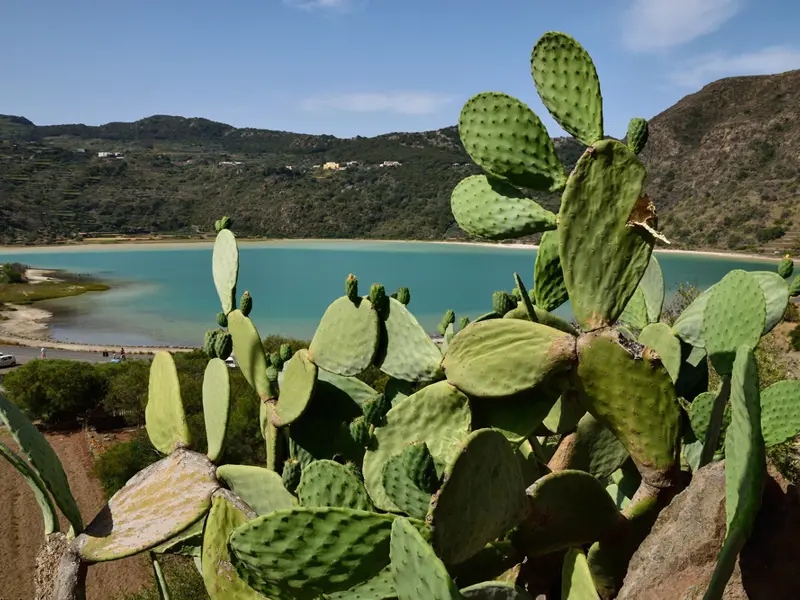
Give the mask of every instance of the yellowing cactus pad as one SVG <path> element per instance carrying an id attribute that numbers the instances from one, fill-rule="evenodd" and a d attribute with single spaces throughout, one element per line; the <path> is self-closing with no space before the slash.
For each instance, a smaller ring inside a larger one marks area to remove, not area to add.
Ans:
<path id="1" fill-rule="evenodd" d="M 148 435 L 154 447 L 163 454 L 169 454 L 176 448 L 180 446 L 188 447 L 191 441 L 181 396 L 177 370 L 173 359 L 170 353 L 165 351 L 158 351 L 151 364 L 149 379 L 148 400 L 145 412 L 146 427 Z"/>

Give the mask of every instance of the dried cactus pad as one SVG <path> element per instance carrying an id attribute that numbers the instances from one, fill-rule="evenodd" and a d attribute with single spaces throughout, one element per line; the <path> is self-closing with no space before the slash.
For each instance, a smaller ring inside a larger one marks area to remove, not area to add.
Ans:
<path id="1" fill-rule="evenodd" d="M 165 458 L 141 471 L 111 498 L 105 507 L 76 540 L 78 550 L 83 559 L 89 562 L 109 561 L 133 555 L 153 547 L 177 534 L 205 515 L 211 506 L 211 494 L 219 487 L 214 472 L 214 465 L 203 455 L 180 448 Z"/>
<path id="2" fill-rule="evenodd" d="M 216 469 L 216 476 L 231 490 L 254 510 L 259 515 L 282 509 L 291 508 L 298 505 L 297 499 L 284 488 L 282 477 L 274 471 L 263 467 L 244 465 L 222 465 Z"/>
<path id="3" fill-rule="evenodd" d="M 468 398 L 457 389 L 446 382 L 438 382 L 424 388 L 393 407 L 386 415 L 386 425 L 375 429 L 376 446 L 367 450 L 364 457 L 363 470 L 366 487 L 376 507 L 386 511 L 398 511 L 383 487 L 383 466 L 393 456 L 400 453 L 407 444 L 424 441 L 435 461 L 445 464 L 449 463 L 457 451 L 462 440 L 466 438 L 469 432 L 471 420 Z"/>
<path id="4" fill-rule="evenodd" d="M 443 360 L 443 366 L 449 382 L 467 394 L 485 398 L 497 398 L 509 396 L 532 389 L 554 374 L 567 371 L 573 366 L 575 358 L 575 338 L 568 334 L 540 324 L 516 319 L 497 319 L 471 324 L 453 339 Z"/>
<path id="5" fill-rule="evenodd" d="M 532 75 L 541 100 L 559 125 L 584 145 L 591 146 L 603 138 L 603 123 L 602 100 L 599 81 L 593 61 L 584 48 L 570 36 L 559 32 L 548 32 L 541 37 L 534 47 L 531 59 Z"/>
<path id="6" fill-rule="evenodd" d="M 222 311 L 226 314 L 232 311 L 234 307 L 236 286 L 239 267 L 237 242 L 233 233 L 227 228 L 218 233 L 214 246 L 212 260 L 212 271 L 214 283 L 221 303 Z"/>
<path id="7" fill-rule="evenodd" d="M 672 379 L 673 383 L 676 383 L 680 374 L 680 370 L 682 362 L 682 353 L 681 342 L 673 333 L 670 327 L 664 323 L 658 323 L 648 324 L 641 332 L 639 336 L 638 341 L 656 353 Z"/>
<path id="8" fill-rule="evenodd" d="M 523 476 L 518 461 L 510 444 L 500 432 L 490 429 L 481 429 L 470 434 L 463 442 L 453 461 L 446 469 L 442 486 L 431 502 L 426 521 L 430 524 L 437 553 L 446 564 L 458 564 L 478 553 L 487 543 L 501 536 L 521 521 L 527 514 L 528 504 Z"/>
<path id="9" fill-rule="evenodd" d="M 212 462 L 216 462 L 222 455 L 229 417 L 230 399 L 230 391 L 229 370 L 224 361 L 218 358 L 213 358 L 207 364 L 203 379 L 202 397 L 205 426 L 208 444 L 208 450 L 207 455 Z"/>
<path id="10" fill-rule="evenodd" d="M 77 533 L 82 529 L 81 515 L 70 489 L 66 474 L 58 457 L 46 439 L 22 412 L 19 408 L 2 395 L 0 395 L 0 420 L 6 424 L 10 433 L 18 445 L 21 453 L 28 461 L 33 471 L 39 476 L 58 507 Z"/>
<path id="11" fill-rule="evenodd" d="M 800 431 L 800 380 L 787 380 L 775 383 L 761 392 L 761 428 L 766 447 L 770 447 L 784 442 L 795 437 Z"/>
<path id="12" fill-rule="evenodd" d="M 662 365 L 645 354 L 641 359 L 636 359 L 615 340 L 608 337 L 601 331 L 582 336 L 578 345 L 578 389 L 581 401 L 589 412 L 617 436 L 633 459 L 646 482 L 658 488 L 672 482 L 677 473 L 680 436 L 680 412 L 671 378 Z"/>
<path id="13" fill-rule="evenodd" d="M 377 311 L 373 310 L 371 303 L 366 298 L 357 298 L 355 303 L 348 298 L 343 296 L 334 301 L 325 311 L 313 338 L 308 351 L 308 358 L 319 367 L 342 376 L 355 376 L 364 371 L 372 362 L 378 348 L 379 336 L 379 319 Z"/>
<path id="14" fill-rule="evenodd" d="M 487 581 L 464 588 L 460 592 L 462 597 L 466 600 L 532 600 L 531 596 L 521 588 L 512 584 L 498 581 Z"/>
<path id="15" fill-rule="evenodd" d="M 565 188 L 559 215 L 559 234 L 561 263 L 571 304 L 576 318 L 584 330 L 591 330 L 611 324 L 617 319 L 634 293 L 649 263 L 654 241 L 646 231 L 632 224 L 634 213 L 649 209 L 642 192 L 646 171 L 643 164 L 626 146 L 615 140 L 603 140 L 585 152 L 578 162 Z"/>
<path id="16" fill-rule="evenodd" d="M 383 324 L 385 328 L 381 347 L 375 362 L 382 371 L 393 378 L 410 382 L 428 382 L 442 377 L 440 366 L 442 356 L 440 351 L 413 315 L 404 305 L 394 298 L 389 298 L 388 309 L 385 313 Z"/>
<path id="17" fill-rule="evenodd" d="M 345 466 L 332 460 L 323 459 L 312 462 L 303 469 L 301 479 L 296 492 L 302 506 L 309 507 L 337 507 L 368 511 L 373 510 L 372 504 L 361 480 Z"/>
<path id="18" fill-rule="evenodd" d="M 58 517 L 55 507 L 43 481 L 32 467 L 4 444 L 0 443 L 0 455 L 15 468 L 26 481 L 31 489 L 39 506 L 42 513 L 44 525 L 44 535 L 47 536 L 59 529 Z"/>
<path id="19" fill-rule="evenodd" d="M 568 295 L 560 262 L 558 233 L 549 231 L 544 233 L 537 251 L 534 269 L 534 294 L 537 306 L 547 311 L 553 311 L 567 301 Z"/>
<path id="20" fill-rule="evenodd" d="M 773 329 L 782 319 L 789 301 L 789 293 L 788 282 L 776 273 L 765 271 L 758 271 L 749 273 L 759 284 L 765 297 L 766 305 L 766 317 L 762 335 L 764 335 Z"/>
<path id="21" fill-rule="evenodd" d="M 280 427 L 290 424 L 299 418 L 307 408 L 312 398 L 317 381 L 317 366 L 309 360 L 305 349 L 300 349 L 294 355 L 283 367 L 283 379 L 280 390 L 279 398 L 272 417 L 273 424 Z"/>
<path id="22" fill-rule="evenodd" d="M 150 370 L 148 392 L 148 400 L 145 411 L 146 429 L 151 442 L 156 449 L 163 454 L 168 454 L 178 447 L 186 447 L 191 443 L 190 435 L 182 402 L 177 370 L 170 352 L 160 351 L 155 354 Z"/>
<path id="23" fill-rule="evenodd" d="M 454 217 L 462 229 L 471 235 L 487 239 L 510 239 L 556 229 L 556 215 L 541 206 L 514 187 L 502 180 L 481 175 L 473 175 L 462 180 L 454 189 L 451 195 L 451 209 Z"/>
<path id="24" fill-rule="evenodd" d="M 250 385 L 258 393 L 262 400 L 276 396 L 273 387 L 267 377 L 267 361 L 260 336 L 255 326 L 250 319 L 237 309 L 232 311 L 228 316 L 228 327 L 233 339 L 233 348 L 238 364 L 243 375 Z"/>
<path id="25" fill-rule="evenodd" d="M 563 188 L 567 178 L 564 168 L 557 155 L 554 144 L 548 132 L 536 114 L 526 105 L 515 98 L 502 93 L 487 92 L 471 97 L 461 111 L 459 122 L 459 134 L 465 148 L 475 163 L 492 175 L 507 180 L 516 185 L 538 190 L 556 191 Z"/>
<path id="26" fill-rule="evenodd" d="M 593 581 L 586 556 L 580 549 L 572 548 L 567 551 L 564 560 L 562 570 L 562 577 L 561 594 L 562 600 L 600 600 Z"/>
<path id="27" fill-rule="evenodd" d="M 391 527 L 391 564 L 398 600 L 461 600 L 462 597 L 444 565 L 439 558 L 410 521 L 404 518 L 396 518 Z"/>

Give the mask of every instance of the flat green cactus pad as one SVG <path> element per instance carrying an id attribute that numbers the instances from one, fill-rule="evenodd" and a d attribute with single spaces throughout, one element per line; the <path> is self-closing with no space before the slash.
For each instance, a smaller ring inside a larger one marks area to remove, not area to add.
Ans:
<path id="1" fill-rule="evenodd" d="M 475 163 L 492 175 L 530 189 L 556 191 L 564 187 L 567 175 L 556 153 L 554 144 L 547 130 L 533 111 L 517 99 L 503 93 L 485 92 L 468 99 L 461 112 L 459 122 L 459 134 L 466 150 Z"/>
<path id="2" fill-rule="evenodd" d="M 696 397 L 690 406 L 689 415 L 691 428 L 696 437 L 701 443 L 705 440 L 711 420 L 717 392 L 704 392 Z M 721 429 L 720 442 L 724 441 L 724 433 L 729 425 L 731 417 L 730 408 L 730 404 L 727 403 L 724 410 L 724 414 Z"/>
<path id="3" fill-rule="evenodd" d="M 290 424 L 298 419 L 309 405 L 317 382 L 317 366 L 309 360 L 305 349 L 300 349 L 294 355 L 283 367 L 284 376 L 281 384 L 279 398 L 272 417 L 273 424 L 279 427 Z"/>
<path id="4" fill-rule="evenodd" d="M 544 385 L 540 385 L 533 389 L 519 394 L 512 399 L 500 399 L 475 398 L 470 402 L 473 416 L 473 429 L 486 428 L 491 428 L 500 432 L 513 444 L 518 445 L 533 434 L 537 428 L 552 409 L 558 398 L 559 388 L 551 389 Z"/>
<path id="5" fill-rule="evenodd" d="M 514 187 L 502 180 L 481 175 L 473 175 L 462 180 L 454 189 L 451 195 L 451 210 L 459 226 L 468 233 L 481 238 L 501 240 L 510 239 L 556 229 L 556 215 L 541 206 Z"/>
<path id="6" fill-rule="evenodd" d="M 648 322 L 647 308 L 644 293 L 640 287 L 637 287 L 619 318 L 619 321 L 626 324 L 641 330 L 647 326 Z"/>
<path id="7" fill-rule="evenodd" d="M 614 529 L 623 520 L 620 512 L 600 481 L 586 472 L 575 470 L 566 470 L 545 475 L 526 490 L 530 500 L 530 515 L 520 526 L 516 534 L 516 541 L 529 557 L 536 556 L 597 541 Z"/>
<path id="8" fill-rule="evenodd" d="M 397 596 L 394 583 L 394 577 L 391 570 L 391 566 L 388 565 L 375 576 L 370 579 L 355 585 L 345 591 L 331 593 L 325 596 L 326 600 L 396 600 Z"/>
<path id="9" fill-rule="evenodd" d="M 431 502 L 427 519 L 433 533 L 433 542 L 438 554 L 446 564 L 459 564 L 478 552 L 489 542 L 503 535 L 526 517 L 528 506 L 523 476 L 511 445 L 501 433 L 490 429 L 482 429 L 474 432 L 466 438 L 445 471 L 443 484 Z"/>
<path id="10" fill-rule="evenodd" d="M 575 433 L 575 445 L 573 458 L 568 468 L 585 471 L 600 479 L 606 478 L 623 465 L 629 456 L 624 446 L 614 434 L 591 414 L 587 413 L 579 420 Z"/>
<path id="11" fill-rule="evenodd" d="M 393 378 L 389 378 L 385 386 L 384 394 L 393 406 L 410 396 L 413 392 L 412 386 L 407 382 Z"/>
<path id="12" fill-rule="evenodd" d="M 228 314 L 228 328 L 233 340 L 233 351 L 242 374 L 263 400 L 277 398 L 277 392 L 267 377 L 267 361 L 260 336 L 253 322 L 237 309 Z"/>
<path id="13" fill-rule="evenodd" d="M 191 439 L 182 402 L 177 370 L 173 359 L 170 353 L 165 351 L 159 351 L 155 355 L 150 368 L 148 392 L 148 400 L 145 410 L 146 429 L 151 442 L 156 449 L 163 454 L 168 454 L 178 447 L 186 447 L 190 445 Z"/>
<path id="14" fill-rule="evenodd" d="M 608 478 L 610 482 L 605 488 L 614 502 L 618 509 L 623 510 L 630 505 L 630 501 L 634 496 L 641 483 L 641 477 L 632 462 L 626 462 L 621 468 L 611 474 Z"/>
<path id="15" fill-rule="evenodd" d="M 714 368 L 720 374 L 730 374 L 737 348 L 743 344 L 754 348 L 759 342 L 766 321 L 766 307 L 765 298 L 760 286 L 753 276 L 742 270 L 733 270 L 726 275 L 713 289 L 704 312 L 702 330 L 702 334 L 709 357 Z"/>
<path id="16" fill-rule="evenodd" d="M 130 556 L 149 549 L 176 535 L 207 513 L 211 504 L 211 495 L 219 486 L 216 479 L 214 465 L 203 455 L 183 449 L 179 449 L 135 475 L 124 487 L 114 494 L 105 507 L 76 540 L 77 548 L 82 558 L 89 562 L 109 561 Z"/>
<path id="17" fill-rule="evenodd" d="M 311 463 L 303 469 L 301 479 L 296 492 L 302 506 L 307 507 L 337 507 L 368 511 L 373 510 L 372 504 L 362 482 L 346 466 L 331 460 L 323 459 Z"/>
<path id="18" fill-rule="evenodd" d="M 603 123 L 602 100 L 599 81 L 593 61 L 584 48 L 570 36 L 559 32 L 547 32 L 539 39 L 534 47 L 531 58 L 532 75 L 540 98 L 552 116 L 561 127 L 586 146 L 590 146 L 603 139 Z"/>
<path id="19" fill-rule="evenodd" d="M 376 507 L 386 511 L 397 511 L 398 507 L 392 502 L 383 486 L 383 465 L 393 456 L 400 453 L 406 444 L 424 440 L 435 460 L 445 464 L 449 463 L 457 451 L 462 440 L 466 438 L 470 430 L 471 416 L 467 397 L 457 389 L 446 382 L 437 382 L 424 388 L 393 407 L 386 415 L 386 425 L 375 429 L 376 446 L 367 450 L 364 457 L 363 471 L 366 487 Z"/>
<path id="20" fill-rule="evenodd" d="M 58 516 L 55 507 L 44 483 L 41 478 L 33 468 L 25 461 L 4 444 L 0 443 L 0 455 L 15 468 L 26 481 L 31 489 L 41 510 L 44 524 L 44 535 L 46 536 L 59 530 Z"/>
<path id="21" fill-rule="evenodd" d="M 239 266 L 237 241 L 233 233 L 227 228 L 218 233 L 214 244 L 212 260 L 212 271 L 214 283 L 221 303 L 222 311 L 226 314 L 232 311 L 235 305 L 235 297 Z"/>
<path id="22" fill-rule="evenodd" d="M 297 499 L 285 489 L 281 476 L 274 471 L 263 467 L 244 465 L 224 465 L 217 467 L 216 474 L 219 479 L 258 514 L 266 514 L 275 510 L 290 508 L 298 505 Z"/>
<path id="23" fill-rule="evenodd" d="M 412 523 L 407 519 L 401 517 L 396 519 L 392 525 L 390 547 L 391 567 L 394 579 L 398 600 L 462 600 L 459 591 L 442 562 Z"/>
<path id="24" fill-rule="evenodd" d="M 10 433 L 18 445 L 20 453 L 28 462 L 33 471 L 37 474 L 59 508 L 75 531 L 79 532 L 82 528 L 82 522 L 80 512 L 70 490 L 69 483 L 60 460 L 46 439 L 22 412 L 18 407 L 0 394 L 0 420 L 6 424 Z"/>
<path id="25" fill-rule="evenodd" d="M 455 337 L 450 345 L 442 363 L 449 382 L 467 394 L 484 398 L 499 398 L 509 396 L 532 389 L 549 377 L 572 368 L 575 360 L 575 337 L 540 324 L 516 319 L 498 319 L 477 323 L 472 323 Z"/>
<path id="26" fill-rule="evenodd" d="M 585 408 L 580 404 L 574 392 L 569 390 L 562 393 L 543 421 L 543 425 L 550 431 L 557 434 L 566 433 L 574 429 L 580 419 L 586 412 Z"/>
<path id="27" fill-rule="evenodd" d="M 661 267 L 656 258 L 655 254 L 651 254 L 650 260 L 647 268 L 638 287 L 642 290 L 645 300 L 647 311 L 647 318 L 649 323 L 654 323 L 659 321 L 661 316 L 665 294 L 664 280 Z"/>
<path id="28" fill-rule="evenodd" d="M 364 371 L 372 362 L 378 347 L 380 327 L 378 315 L 367 298 L 357 298 L 355 303 L 345 296 L 334 301 L 326 310 L 314 335 L 308 351 L 308 358 L 319 367 L 342 376 L 355 376 Z"/>
<path id="29" fill-rule="evenodd" d="M 664 323 L 651 323 L 641 330 L 638 341 L 656 353 L 672 379 L 673 383 L 677 383 L 680 373 L 682 361 L 682 353 L 681 342 L 673 333 L 671 328 Z"/>
<path id="30" fill-rule="evenodd" d="M 719 284 L 715 284 L 704 291 L 683 311 L 673 324 L 672 328 L 674 333 L 686 343 L 698 348 L 705 348 L 705 343 L 702 330 L 703 324 L 703 318 L 708 301 L 713 289 Z"/>
<path id="31" fill-rule="evenodd" d="M 579 333 L 570 323 L 554 314 L 534 305 L 533 309 L 536 317 L 535 322 L 577 337 Z M 526 307 L 521 303 L 516 308 L 511 310 L 503 316 L 504 319 L 531 320 Z"/>
<path id="32" fill-rule="evenodd" d="M 532 600 L 531 596 L 521 588 L 512 584 L 495 581 L 487 581 L 470 586 L 461 590 L 462 597 L 466 600 Z"/>
<path id="33" fill-rule="evenodd" d="M 411 517 L 419 519 L 425 519 L 431 500 L 431 494 L 423 490 L 414 482 L 408 469 L 408 465 L 402 453 L 390 457 L 385 463 L 382 474 L 382 481 L 384 490 L 394 505 Z"/>
<path id="34" fill-rule="evenodd" d="M 203 410 L 208 446 L 207 455 L 212 462 L 217 462 L 221 457 L 223 451 L 229 416 L 230 400 L 230 391 L 229 370 L 224 361 L 218 358 L 213 358 L 207 364 L 204 375 L 202 392 Z"/>
<path id="35" fill-rule="evenodd" d="M 556 231 L 543 233 L 537 252 L 534 270 L 534 295 L 536 302 L 536 306 L 548 311 L 553 311 L 567 301 L 568 296 L 560 260 L 558 235 Z"/>
<path id="36" fill-rule="evenodd" d="M 581 550 L 574 548 L 570 548 L 567 552 L 564 558 L 562 573 L 561 596 L 562 600 L 600 600 L 595 587 L 589 567 L 586 556 Z"/>
<path id="37" fill-rule="evenodd" d="M 574 314 L 584 330 L 591 330 L 612 324 L 619 316 L 634 293 L 649 263 L 654 241 L 651 235 L 633 223 L 653 220 L 654 214 L 646 197 L 642 195 L 645 172 L 644 164 L 623 144 L 614 140 L 602 140 L 580 158 L 564 191 L 559 216 L 559 249 L 564 276 Z"/>
<path id="38" fill-rule="evenodd" d="M 784 442 L 795 437 L 800 431 L 800 380 L 787 380 L 775 383 L 761 392 L 761 428 L 766 447 L 770 447 Z"/>
<path id="39" fill-rule="evenodd" d="M 670 483 L 677 474 L 680 437 L 680 412 L 671 378 L 660 362 L 653 361 L 646 351 L 642 359 L 636 359 L 614 340 L 601 332 L 584 335 L 579 342 L 578 388 L 580 400 L 591 414 L 612 431 L 621 441 L 641 472 L 644 480 L 658 488 Z"/>
<path id="40" fill-rule="evenodd" d="M 283 596 L 303 600 L 316 600 L 320 595 L 348 590 L 353 586 L 371 579 L 389 564 L 389 540 L 394 516 L 342 508 L 327 507 L 317 508 L 302 507 L 288 510 L 279 510 L 244 523 L 232 532 L 229 542 L 238 574 L 254 588 L 269 596 L 274 588 L 281 590 Z"/>
<path id="41" fill-rule="evenodd" d="M 410 382 L 429 382 L 442 377 L 440 366 L 442 354 L 416 319 L 403 304 L 393 298 L 389 298 L 388 307 L 384 314 L 383 326 L 384 330 L 381 341 L 381 347 L 374 363 L 385 373 L 391 377 Z"/>
<path id="42" fill-rule="evenodd" d="M 227 543 L 232 531 L 256 516 L 252 512 L 243 510 L 226 494 L 218 492 L 214 494 L 203 537 L 201 569 L 206 591 L 211 600 L 265 600 L 265 597 L 258 593 L 240 578 L 231 562 L 231 558 Z"/>
<path id="43" fill-rule="evenodd" d="M 764 335 L 773 329 L 782 319 L 789 301 L 789 293 L 788 282 L 776 273 L 765 271 L 748 272 L 758 283 L 761 288 L 765 298 L 766 306 L 766 315 L 764 327 L 761 335 Z"/>
<path id="44" fill-rule="evenodd" d="M 318 369 L 317 378 L 318 378 L 315 396 L 326 397 L 333 395 L 340 395 L 342 398 L 353 402 L 361 408 L 366 401 L 373 399 L 378 392 L 371 387 L 355 377 L 345 377 L 331 373 L 322 369 Z"/>

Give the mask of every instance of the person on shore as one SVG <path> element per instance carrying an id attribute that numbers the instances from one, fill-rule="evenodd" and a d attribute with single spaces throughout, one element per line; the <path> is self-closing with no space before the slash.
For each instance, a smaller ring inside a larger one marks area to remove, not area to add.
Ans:
<path id="1" fill-rule="evenodd" d="M 121 348 L 120 356 L 120 360 L 123 361 L 124 361 L 126 357 L 124 348 Z"/>
<path id="2" fill-rule="evenodd" d="M 46 350 L 43 346 L 40 351 L 40 359 L 45 359 L 46 357 Z"/>

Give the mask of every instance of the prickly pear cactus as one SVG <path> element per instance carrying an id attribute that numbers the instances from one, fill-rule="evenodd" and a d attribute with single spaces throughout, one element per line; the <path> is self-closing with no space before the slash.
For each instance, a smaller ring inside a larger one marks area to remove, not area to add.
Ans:
<path id="1" fill-rule="evenodd" d="M 644 148 L 648 139 L 648 122 L 642 118 L 633 118 L 629 123 L 627 137 L 627 145 L 634 154 L 639 154 Z"/>

